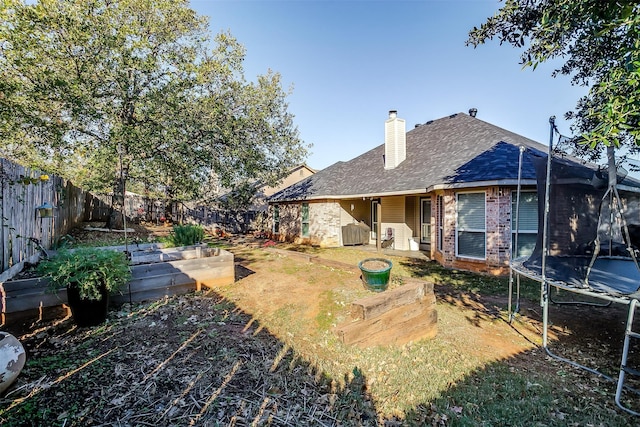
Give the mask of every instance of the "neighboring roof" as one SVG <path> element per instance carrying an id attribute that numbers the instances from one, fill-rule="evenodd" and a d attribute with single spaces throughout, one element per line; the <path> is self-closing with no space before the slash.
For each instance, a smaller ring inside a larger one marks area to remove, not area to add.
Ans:
<path id="1" fill-rule="evenodd" d="M 280 189 L 282 189 L 281 185 L 292 185 L 286 182 L 291 182 L 295 183 L 301 180 L 297 179 L 295 173 L 305 168 L 308 172 L 308 173 L 313 174 L 317 172 L 316 170 L 310 167 L 305 162 L 292 168 L 288 171 L 286 176 L 282 178 L 280 184 L 274 187 L 268 185 L 259 180 L 253 181 L 250 185 L 254 192 L 261 197 L 268 196 L 274 193 Z M 234 195 L 235 191 L 230 190 L 215 199 L 218 201 L 224 203 L 228 201 L 230 197 Z"/>
<path id="2" fill-rule="evenodd" d="M 547 152 L 547 146 L 463 113 L 459 113 L 436 120 L 430 121 L 411 130 L 406 133 L 406 160 L 394 169 L 384 170 L 384 144 L 377 147 L 347 162 L 338 162 L 295 184 L 271 196 L 268 201 L 281 201 L 376 196 L 398 194 L 418 194 L 441 188 L 449 188 L 516 183 L 518 176 L 519 147 L 524 146 L 542 152 Z M 526 159 L 523 163 L 522 178 L 532 185 L 535 181 L 535 170 L 530 162 Z"/>

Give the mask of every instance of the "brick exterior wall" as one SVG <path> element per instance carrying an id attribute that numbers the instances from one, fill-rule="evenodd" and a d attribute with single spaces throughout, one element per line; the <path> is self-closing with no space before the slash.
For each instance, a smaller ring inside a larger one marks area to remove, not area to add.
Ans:
<path id="1" fill-rule="evenodd" d="M 456 257 L 456 218 L 457 214 L 456 197 L 456 190 L 445 190 L 437 193 L 442 196 L 444 213 L 443 236 L 443 244 L 442 251 L 437 250 L 438 235 L 439 231 L 437 213 L 439 198 L 435 198 L 436 202 L 432 204 L 433 216 L 436 220 L 432 241 L 431 257 L 445 267 L 498 275 L 508 274 L 508 269 L 511 234 L 511 188 L 490 187 L 485 190 L 486 222 L 486 259 L 482 260 L 460 257 Z"/>
<path id="2" fill-rule="evenodd" d="M 511 195 L 513 187 L 485 187 L 486 225 L 486 260 L 456 257 L 456 223 L 457 211 L 456 198 L 457 190 L 445 190 L 434 193 L 442 196 L 444 218 L 443 229 L 444 233 L 442 251 L 438 251 L 439 228 L 438 219 L 439 197 L 432 197 L 432 216 L 435 220 L 432 226 L 430 257 L 445 267 L 497 275 L 508 274 L 509 266 L 511 235 Z M 341 207 L 339 200 L 309 201 L 310 233 L 308 238 L 301 237 L 301 203 L 280 203 L 280 233 L 271 237 L 277 240 L 316 245 L 323 247 L 337 247 L 341 245 L 341 211 L 346 208 Z M 273 212 L 273 204 L 269 208 L 269 221 L 272 230 Z"/>

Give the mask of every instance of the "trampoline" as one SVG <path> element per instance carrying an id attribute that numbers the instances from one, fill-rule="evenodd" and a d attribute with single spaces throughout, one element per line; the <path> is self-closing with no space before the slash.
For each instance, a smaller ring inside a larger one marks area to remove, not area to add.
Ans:
<path id="1" fill-rule="evenodd" d="M 596 370 L 555 354 L 548 348 L 549 305 L 555 303 L 550 296 L 551 287 L 571 292 L 600 302 L 584 301 L 572 303 L 603 306 L 615 303 L 627 306 L 627 317 L 615 397 L 616 406 L 634 415 L 640 414 L 622 403 L 623 392 L 640 393 L 628 385 L 628 376 L 640 376 L 640 371 L 627 366 L 630 344 L 633 339 L 640 339 L 640 334 L 632 329 L 640 293 L 640 270 L 638 262 L 640 243 L 629 230 L 640 224 L 640 183 L 618 172 L 613 147 L 607 149 L 607 166 L 605 170 L 589 165 L 558 150 L 554 145 L 554 136 L 561 138 L 552 117 L 550 121 L 550 137 L 548 154 L 522 147 L 519 165 L 521 171 L 524 155 L 534 164 L 536 171 L 538 202 L 538 234 L 531 254 L 514 258 L 510 263 L 509 298 L 509 321 L 519 312 L 520 277 L 526 277 L 539 282 L 541 289 L 541 302 L 543 322 L 542 346 L 551 357 L 611 380 L 617 380 Z M 515 231 L 514 246 L 518 248 L 518 221 L 521 187 L 519 178 L 513 227 Z"/>

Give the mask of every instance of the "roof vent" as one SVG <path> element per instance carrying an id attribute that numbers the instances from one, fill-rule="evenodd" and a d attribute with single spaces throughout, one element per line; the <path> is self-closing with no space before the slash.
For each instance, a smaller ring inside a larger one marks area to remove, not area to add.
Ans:
<path id="1" fill-rule="evenodd" d="M 470 116 L 475 118 L 477 114 L 477 108 L 472 108 L 470 109 L 469 110 L 469 114 Z"/>

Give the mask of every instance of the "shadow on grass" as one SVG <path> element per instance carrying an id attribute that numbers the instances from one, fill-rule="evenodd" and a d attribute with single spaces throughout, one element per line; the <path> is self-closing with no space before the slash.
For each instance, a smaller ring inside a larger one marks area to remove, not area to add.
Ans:
<path id="1" fill-rule="evenodd" d="M 0 423 L 4 426 L 41 425 L 273 425 L 336 425 L 339 421 L 351 425 L 377 425 L 376 408 L 366 390 L 366 380 L 356 366 L 348 378 L 337 381 L 320 372 L 296 355 L 290 347 L 277 339 L 253 318 L 219 295 L 210 293 L 179 296 L 112 312 L 108 322 L 96 328 L 77 328 L 69 319 L 19 336 L 28 353 L 27 364 L 18 379 L 0 400 Z"/>
<path id="2" fill-rule="evenodd" d="M 550 426 L 583 425 L 627 426 L 637 424 L 639 420 L 618 410 L 613 403 L 614 384 L 573 369 L 564 364 L 546 359 L 542 350 L 536 349 L 505 360 L 486 365 L 440 392 L 440 398 L 425 401 L 397 417 L 378 413 L 365 374 L 356 367 L 343 379 L 334 379 L 316 369 L 273 335 L 255 319 L 221 296 L 211 292 L 172 298 L 111 312 L 109 322 L 99 327 L 78 329 L 68 320 L 20 337 L 28 353 L 28 363 L 17 381 L 0 400 L 0 421 L 3 426 L 40 425 L 174 425 L 377 426 L 412 426 L 545 425 Z M 589 357 L 570 349 L 585 360 Z M 609 366 L 616 363 L 606 355 Z"/>
<path id="3" fill-rule="evenodd" d="M 369 378 L 356 366 L 343 378 L 334 378 L 318 369 L 273 334 L 251 314 L 245 312 L 231 301 L 213 292 L 171 298 L 112 311 L 108 323 L 97 328 L 78 329 L 68 320 L 24 333 L 21 338 L 28 353 L 27 365 L 18 380 L 0 400 L 0 424 L 5 425 L 170 425 L 383 426 L 574 425 L 636 426 L 640 420 L 619 410 L 613 402 L 615 384 L 548 359 L 540 348 L 507 359 L 487 364 L 438 392 L 440 397 L 423 401 L 401 414 L 381 414 L 369 389 Z M 620 351 L 620 313 L 599 309 L 582 311 L 577 307 L 553 311 L 554 327 L 562 353 L 614 374 Z M 467 273 L 455 273 L 451 282 L 438 289 L 439 298 L 453 305 L 464 304 L 473 314 L 468 319 L 472 324 L 475 316 L 495 316 L 495 312 L 481 300 L 464 300 L 461 296 L 480 294 L 457 283 L 467 279 Z M 236 262 L 243 263 L 258 260 L 262 256 L 236 250 Z M 241 274 L 253 274 L 248 268 L 242 266 Z"/>

